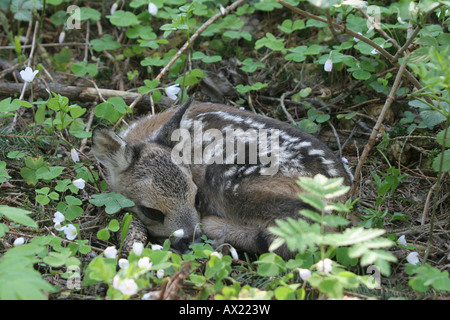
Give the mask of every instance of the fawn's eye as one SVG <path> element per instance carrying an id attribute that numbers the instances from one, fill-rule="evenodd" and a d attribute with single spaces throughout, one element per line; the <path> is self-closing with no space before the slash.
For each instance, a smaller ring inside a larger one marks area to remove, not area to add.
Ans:
<path id="1" fill-rule="evenodd" d="M 156 209 L 151 208 L 142 206 L 139 206 L 140 211 L 148 218 L 155 221 L 162 223 L 164 223 L 164 221 L 165 215 L 160 211 Z"/>
<path id="2" fill-rule="evenodd" d="M 200 197 L 200 193 L 198 191 L 195 197 L 195 208 L 198 210 L 200 206 L 201 202 L 199 201 L 201 201 Z"/>

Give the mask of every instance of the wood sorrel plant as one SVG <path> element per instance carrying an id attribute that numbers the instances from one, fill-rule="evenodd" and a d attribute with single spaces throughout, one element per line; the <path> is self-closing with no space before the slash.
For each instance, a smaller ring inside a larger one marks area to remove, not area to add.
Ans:
<path id="1" fill-rule="evenodd" d="M 338 262 L 345 263 L 354 259 L 359 259 L 362 267 L 373 265 L 385 276 L 390 276 L 390 267 L 389 262 L 395 262 L 396 258 L 385 249 L 395 244 L 390 240 L 380 236 L 386 232 L 381 229 L 365 229 L 361 227 L 349 227 L 343 233 L 327 232 L 326 228 L 339 228 L 347 226 L 350 222 L 342 216 L 326 214 L 331 211 L 348 212 L 353 205 L 349 199 L 345 204 L 329 201 L 348 192 L 349 187 L 342 186 L 342 178 L 329 179 L 322 175 L 317 175 L 313 177 L 300 177 L 298 183 L 302 189 L 308 192 L 299 194 L 300 198 L 311 206 L 314 210 L 305 209 L 298 212 L 304 217 L 311 221 L 311 223 L 301 218 L 297 220 L 289 218 L 285 221 L 278 220 L 276 226 L 269 229 L 279 237 L 272 244 L 269 250 L 274 250 L 285 243 L 290 250 L 299 252 L 296 258 L 299 262 L 291 261 L 290 265 L 296 265 L 299 271 L 306 268 L 314 272 L 306 280 L 311 286 L 317 288 L 323 293 L 332 298 L 339 298 L 343 296 L 345 289 L 356 289 L 361 284 L 371 287 L 376 285 L 369 276 L 359 276 L 346 270 L 339 264 L 330 260 L 336 253 L 339 248 L 349 248 L 340 252 Z M 304 265 L 303 256 L 308 251 L 312 252 L 316 259 L 316 263 Z"/>

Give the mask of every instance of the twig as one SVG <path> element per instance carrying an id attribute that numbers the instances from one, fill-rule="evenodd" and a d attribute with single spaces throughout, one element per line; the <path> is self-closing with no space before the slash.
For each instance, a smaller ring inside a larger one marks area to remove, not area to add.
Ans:
<path id="1" fill-rule="evenodd" d="M 438 182 L 436 182 L 430 189 L 427 196 L 422 214 L 421 224 L 424 225 L 429 207 L 431 199 L 432 196 L 435 190 L 438 185 Z"/>
<path id="2" fill-rule="evenodd" d="M 400 66 L 393 85 L 391 90 L 386 100 L 382 110 L 376 123 L 373 129 L 368 142 L 364 149 L 358 164 L 355 170 L 354 181 L 352 187 L 350 191 L 350 197 L 353 197 L 357 187 L 360 178 L 362 166 L 363 166 L 368 155 L 372 148 L 375 143 L 377 135 L 384 120 L 386 114 L 395 98 L 395 94 L 399 86 L 406 67 L 406 57 Z"/>
<path id="3" fill-rule="evenodd" d="M 366 11 L 360 8 L 356 9 L 368 20 L 371 24 L 386 40 L 390 42 L 399 50 L 401 49 L 400 45 L 384 31 L 372 17 L 368 15 Z"/>
<path id="4" fill-rule="evenodd" d="M 193 43 L 198 36 L 208 27 L 214 22 L 221 17 L 224 16 L 232 11 L 243 3 L 248 0 L 237 0 L 237 1 L 228 6 L 225 10 L 223 14 L 219 12 L 206 21 L 201 27 L 196 30 L 196 31 L 185 43 L 178 51 L 164 68 L 160 72 L 155 79 L 159 81 L 169 69 L 178 59 L 185 50 L 189 47 L 189 43 L 191 42 Z M 136 100 L 129 106 L 132 110 L 134 106 L 142 99 L 143 95 L 142 94 L 136 98 Z M 121 122 L 125 118 L 126 114 L 119 119 L 113 127 L 113 131 Z"/>
<path id="5" fill-rule="evenodd" d="M 284 102 L 284 99 L 287 93 L 288 92 L 285 92 L 281 95 L 280 100 L 280 105 L 283 111 L 288 119 L 291 123 L 291 124 L 295 125 L 296 123 L 292 116 L 289 113 L 286 109 Z"/>

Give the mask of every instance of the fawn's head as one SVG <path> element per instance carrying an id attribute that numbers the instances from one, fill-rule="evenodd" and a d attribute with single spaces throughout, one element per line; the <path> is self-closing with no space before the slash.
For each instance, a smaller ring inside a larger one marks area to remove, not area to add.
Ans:
<path id="1" fill-rule="evenodd" d="M 97 126 L 93 132 L 92 152 L 99 162 L 105 166 L 108 172 L 108 182 L 113 191 L 120 193 L 133 201 L 136 205 L 133 209 L 153 237 L 162 238 L 169 238 L 175 230 L 183 229 L 184 237 L 171 239 L 173 247 L 182 251 L 186 250 L 194 238 L 198 239 L 201 235 L 199 224 L 200 219 L 195 207 L 197 188 L 193 181 L 190 170 L 182 164 L 178 165 L 173 163 L 171 159 L 171 151 L 173 147 L 173 143 L 170 138 L 173 131 L 179 127 L 179 123 L 192 101 L 190 98 L 186 103 L 179 107 L 170 119 L 165 123 L 146 141 L 128 143 L 105 126 Z"/>

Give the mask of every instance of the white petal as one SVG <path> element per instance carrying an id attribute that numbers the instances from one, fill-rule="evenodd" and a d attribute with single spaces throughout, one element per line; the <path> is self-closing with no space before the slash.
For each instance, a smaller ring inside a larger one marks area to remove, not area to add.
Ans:
<path id="1" fill-rule="evenodd" d="M 149 257 L 144 257 L 140 259 L 139 258 L 138 264 L 139 268 L 151 269 L 150 268 L 152 267 L 152 263 L 150 261 Z"/>
<path id="2" fill-rule="evenodd" d="M 420 262 L 418 257 L 419 256 L 418 252 L 412 252 L 407 256 L 406 260 L 407 258 L 408 263 L 415 265 Z"/>
<path id="3" fill-rule="evenodd" d="M 151 248 L 153 250 L 161 250 L 164 248 L 160 245 L 152 245 Z"/>
<path id="4" fill-rule="evenodd" d="M 75 226 L 71 224 L 70 224 L 65 227 L 64 228 L 64 232 L 68 240 L 74 240 L 76 238 L 77 234 L 77 230 Z"/>
<path id="5" fill-rule="evenodd" d="M 132 251 L 134 252 L 136 256 L 140 256 L 142 254 L 144 246 L 143 245 L 141 242 L 134 242 L 132 247 Z"/>
<path id="6" fill-rule="evenodd" d="M 184 236 L 184 231 L 183 229 L 179 229 L 175 231 L 174 231 L 172 235 L 175 237 L 180 238 Z"/>
<path id="7" fill-rule="evenodd" d="M 79 156 L 76 150 L 75 149 L 71 149 L 71 157 L 74 162 L 79 162 L 80 160 L 79 161 Z"/>
<path id="8" fill-rule="evenodd" d="M 118 251 L 115 246 L 109 246 L 111 247 L 107 247 L 104 251 L 104 254 L 106 258 L 115 259 L 117 257 L 117 253 Z"/>
<path id="9" fill-rule="evenodd" d="M 327 60 L 326 61 L 324 66 L 324 70 L 327 72 L 331 72 L 333 67 L 333 64 L 331 60 L 329 59 Z"/>
<path id="10" fill-rule="evenodd" d="M 157 7 L 154 3 L 150 2 L 148 6 L 148 11 L 151 15 L 155 16 L 158 12 L 158 8 Z"/>
<path id="11" fill-rule="evenodd" d="M 165 273 L 164 269 L 159 269 L 156 274 L 156 275 L 158 279 L 162 279 L 163 278 Z"/>
<path id="12" fill-rule="evenodd" d="M 120 260 L 119 258 L 118 264 L 121 269 L 124 269 L 128 267 L 129 265 L 129 261 L 127 259 L 121 258 Z"/>
<path id="13" fill-rule="evenodd" d="M 60 223 L 64 221 L 65 219 L 64 215 L 61 212 L 57 211 L 54 215 L 54 217 L 53 222 L 56 223 Z"/>
<path id="14" fill-rule="evenodd" d="M 406 246 L 407 244 L 406 240 L 405 235 L 402 235 L 402 236 L 398 238 L 398 243 L 402 245 Z"/>
<path id="15" fill-rule="evenodd" d="M 73 181 L 73 184 L 79 189 L 84 189 L 85 187 L 85 180 L 81 178 L 78 179 Z"/>
<path id="16" fill-rule="evenodd" d="M 13 243 L 14 246 L 19 246 L 23 244 L 24 244 L 25 240 L 25 238 L 24 237 L 20 237 L 16 239 L 15 240 Z"/>
<path id="17" fill-rule="evenodd" d="M 175 85 L 170 86 L 165 89 L 165 91 L 167 95 L 171 100 L 175 100 L 177 99 L 177 95 L 180 91 L 179 84 L 175 84 Z"/>
<path id="18" fill-rule="evenodd" d="M 132 295 L 133 295 L 137 293 L 138 287 L 136 283 L 133 279 L 123 279 L 125 280 L 121 280 L 118 285 L 118 289 L 123 293 L 121 294 Z"/>
<path id="19" fill-rule="evenodd" d="M 311 271 L 308 269 L 300 269 L 299 272 L 300 278 L 304 281 L 306 281 L 311 275 Z"/>

